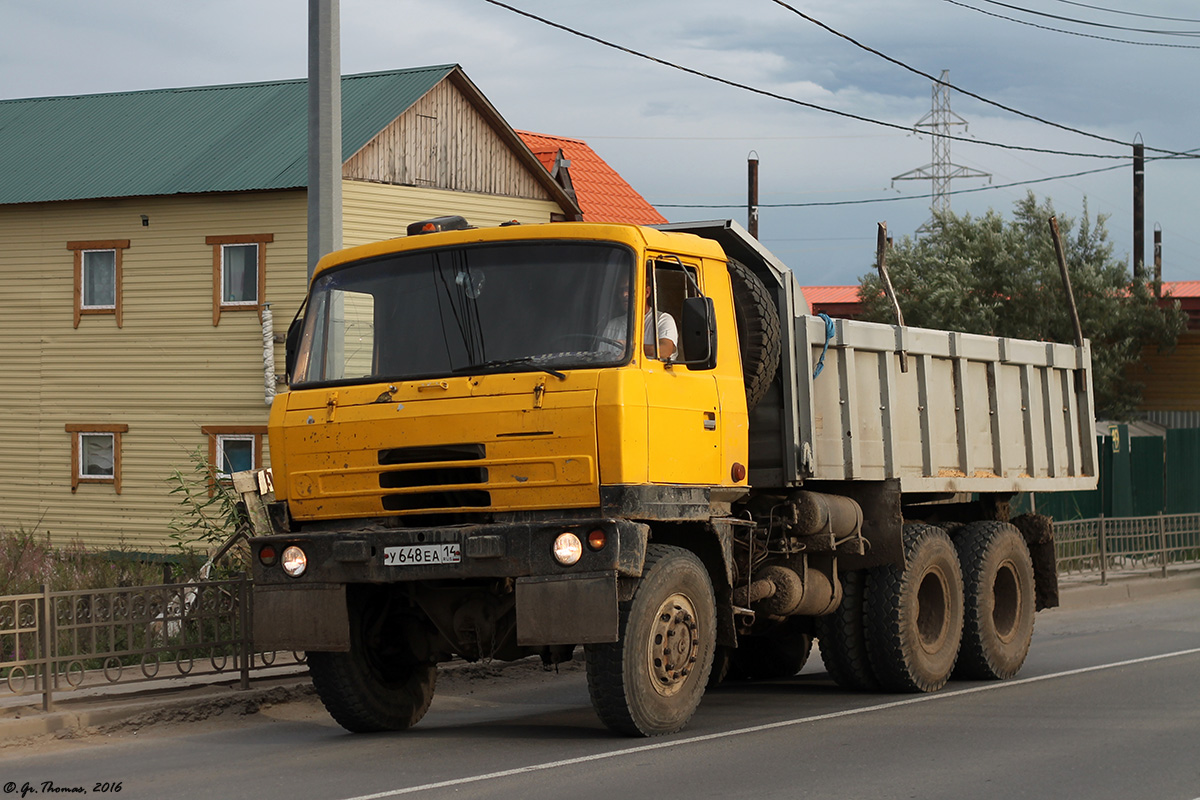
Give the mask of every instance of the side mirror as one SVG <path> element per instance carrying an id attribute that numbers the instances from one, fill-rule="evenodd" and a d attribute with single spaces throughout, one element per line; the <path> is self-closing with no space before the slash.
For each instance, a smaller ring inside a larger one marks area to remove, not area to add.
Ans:
<path id="1" fill-rule="evenodd" d="M 693 369 L 706 370 L 716 367 L 717 337 L 713 300 L 707 297 L 690 297 L 683 300 L 680 339 L 683 358 L 676 361 Z"/>
<path id="2" fill-rule="evenodd" d="M 285 365 L 287 382 L 291 384 L 295 369 L 303 330 L 304 318 L 297 315 L 290 324 L 285 338 Z"/>

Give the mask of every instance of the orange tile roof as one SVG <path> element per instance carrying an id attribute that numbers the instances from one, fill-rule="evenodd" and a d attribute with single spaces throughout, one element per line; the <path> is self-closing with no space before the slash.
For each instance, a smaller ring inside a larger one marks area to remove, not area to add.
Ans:
<path id="1" fill-rule="evenodd" d="M 522 131 L 515 131 L 549 171 L 553 169 L 558 151 L 562 149 L 564 157 L 570 161 L 569 172 L 576 196 L 585 221 L 596 222 L 621 222 L 647 225 L 664 223 L 668 221 L 590 147 L 580 140 Z"/>
<path id="2" fill-rule="evenodd" d="M 1200 281 L 1193 280 L 1191 281 L 1163 281 L 1163 294 L 1169 294 L 1173 297 L 1178 298 L 1191 298 L 1200 297 Z"/>
<path id="3" fill-rule="evenodd" d="M 810 304 L 829 303 L 859 303 L 859 285 L 850 286 L 803 286 L 802 291 Z"/>

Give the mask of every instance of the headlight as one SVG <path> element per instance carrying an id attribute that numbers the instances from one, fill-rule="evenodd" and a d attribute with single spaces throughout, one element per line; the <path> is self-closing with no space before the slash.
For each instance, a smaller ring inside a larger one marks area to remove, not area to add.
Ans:
<path id="1" fill-rule="evenodd" d="M 307 567 L 307 559 L 306 555 L 302 549 L 296 546 L 289 546 L 283 551 L 281 563 L 285 573 L 292 577 L 299 577 L 304 573 Z"/>
<path id="2" fill-rule="evenodd" d="M 563 566 L 570 566 L 578 562 L 582 554 L 582 544 L 578 536 L 570 532 L 564 532 L 555 539 L 553 549 L 554 559 Z"/>

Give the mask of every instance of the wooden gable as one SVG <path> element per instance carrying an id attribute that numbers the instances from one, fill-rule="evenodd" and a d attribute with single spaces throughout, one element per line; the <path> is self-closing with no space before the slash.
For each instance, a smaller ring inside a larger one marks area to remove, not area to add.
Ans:
<path id="1" fill-rule="evenodd" d="M 558 200 L 549 175 L 473 85 L 456 71 L 437 85 L 345 162 L 342 173 L 345 179 L 541 200 Z"/>

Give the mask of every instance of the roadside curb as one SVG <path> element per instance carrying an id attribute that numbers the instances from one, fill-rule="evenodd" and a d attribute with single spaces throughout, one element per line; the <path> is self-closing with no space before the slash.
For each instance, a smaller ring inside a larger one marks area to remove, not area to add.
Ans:
<path id="1" fill-rule="evenodd" d="M 1061 607 L 1067 609 L 1096 608 L 1128 602 L 1149 599 L 1179 591 L 1200 590 L 1200 570 L 1193 569 L 1164 577 L 1144 573 L 1139 575 L 1110 577 L 1105 585 L 1095 582 L 1060 585 L 1062 597 Z"/>

